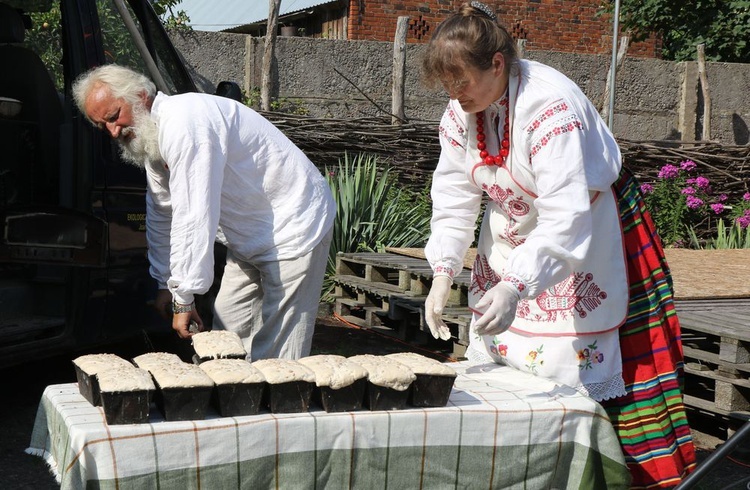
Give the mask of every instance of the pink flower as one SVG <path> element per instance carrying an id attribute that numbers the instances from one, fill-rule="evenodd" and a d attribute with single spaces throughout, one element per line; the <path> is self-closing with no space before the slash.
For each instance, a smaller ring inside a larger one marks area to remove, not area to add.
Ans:
<path id="1" fill-rule="evenodd" d="M 684 195 L 694 195 L 696 192 L 696 190 L 692 187 L 685 187 L 679 192 Z"/>
<path id="2" fill-rule="evenodd" d="M 695 179 L 695 184 L 698 188 L 699 189 L 705 192 L 709 192 L 710 186 L 710 182 L 708 178 L 701 176 L 700 176 Z"/>
<path id="3" fill-rule="evenodd" d="M 680 163 L 680 168 L 685 171 L 689 172 L 697 168 L 697 166 L 694 161 L 688 160 L 684 161 Z"/>
<path id="4" fill-rule="evenodd" d="M 747 212 L 750 211 L 750 210 L 746 210 L 744 214 L 736 219 L 737 224 L 743 229 L 746 229 L 749 225 L 750 227 L 750 213 Z"/>
<path id="5" fill-rule="evenodd" d="M 722 203 L 727 201 L 728 197 L 726 194 L 720 194 L 717 199 L 719 201 L 717 202 L 722 202 Z"/>
<path id="6" fill-rule="evenodd" d="M 686 200 L 686 204 L 689 209 L 696 209 L 700 207 L 704 204 L 704 201 L 701 199 L 691 195 L 688 195 Z"/>
<path id="7" fill-rule="evenodd" d="M 640 189 L 643 194 L 648 194 L 653 193 L 654 189 L 653 185 L 647 183 L 643 183 L 645 184 L 642 184 Z"/>
<path id="8" fill-rule="evenodd" d="M 659 172 L 658 177 L 664 179 L 669 179 L 676 178 L 679 174 L 679 168 L 671 164 L 667 164 L 662 167 Z"/>
<path id="9" fill-rule="evenodd" d="M 743 196 L 743 200 L 748 201 L 750 201 L 750 192 L 746 192 Z"/>
<path id="10" fill-rule="evenodd" d="M 724 205 L 720 203 L 715 203 L 710 205 L 711 208 L 714 212 L 716 214 L 720 214 L 722 213 L 724 209 Z"/>

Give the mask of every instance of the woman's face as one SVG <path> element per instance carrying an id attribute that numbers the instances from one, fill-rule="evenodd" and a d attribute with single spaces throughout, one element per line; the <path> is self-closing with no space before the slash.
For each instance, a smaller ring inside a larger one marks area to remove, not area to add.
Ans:
<path id="1" fill-rule="evenodd" d="M 493 56 L 492 65 L 489 69 L 482 70 L 472 67 L 465 67 L 461 75 L 454 78 L 447 78 L 441 81 L 450 98 L 458 101 L 464 111 L 468 113 L 477 113 L 483 111 L 491 104 L 502 97 L 507 89 L 508 79 L 505 73 L 505 67 L 503 55 L 498 52 Z"/>

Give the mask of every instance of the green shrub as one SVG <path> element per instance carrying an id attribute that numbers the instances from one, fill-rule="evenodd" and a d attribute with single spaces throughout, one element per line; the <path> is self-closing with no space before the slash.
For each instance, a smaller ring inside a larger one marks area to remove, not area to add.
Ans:
<path id="1" fill-rule="evenodd" d="M 419 193 L 400 186 L 396 175 L 388 168 L 379 168 L 377 155 L 360 154 L 353 158 L 346 155 L 335 168 L 325 168 L 325 175 L 337 205 L 337 210 L 326 276 L 325 295 L 329 294 L 332 286 L 331 278 L 335 273 L 335 263 L 338 252 L 384 252 L 386 247 L 422 247 L 429 236 L 431 211 L 428 188 Z"/>

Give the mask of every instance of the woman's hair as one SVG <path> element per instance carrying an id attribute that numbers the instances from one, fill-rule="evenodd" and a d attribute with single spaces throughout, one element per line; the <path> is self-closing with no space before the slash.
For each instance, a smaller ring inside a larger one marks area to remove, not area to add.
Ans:
<path id="1" fill-rule="evenodd" d="M 439 24 L 428 44 L 422 63 L 424 81 L 430 86 L 437 86 L 441 79 L 460 76 L 467 66 L 482 70 L 491 68 L 493 55 L 499 51 L 505 59 L 506 70 L 509 74 L 511 68 L 517 61 L 518 57 L 514 41 L 506 29 L 498 23 L 495 15 L 489 7 L 479 2 L 470 2 L 462 5 L 458 11 Z"/>
<path id="2" fill-rule="evenodd" d="M 76 104 L 81 112 L 85 115 L 84 104 L 86 99 L 93 89 L 102 85 L 108 87 L 111 95 L 117 99 L 121 98 L 131 105 L 136 105 L 144 92 L 150 100 L 156 95 L 156 85 L 144 75 L 129 68 L 113 64 L 108 64 L 91 69 L 77 78 L 72 87 L 72 94 Z"/>

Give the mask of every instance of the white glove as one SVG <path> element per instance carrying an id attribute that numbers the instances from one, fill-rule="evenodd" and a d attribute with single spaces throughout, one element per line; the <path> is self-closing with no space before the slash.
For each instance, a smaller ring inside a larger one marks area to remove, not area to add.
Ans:
<path id="1" fill-rule="evenodd" d="M 439 338 L 443 340 L 450 340 L 450 331 L 448 327 L 442 319 L 442 313 L 448 299 L 452 283 L 451 277 L 441 275 L 433 278 L 432 285 L 425 303 L 425 320 L 434 338 Z"/>
<path id="2" fill-rule="evenodd" d="M 520 296 L 516 288 L 506 282 L 500 282 L 486 292 L 482 298 L 475 304 L 475 310 L 481 313 L 481 317 L 474 323 L 474 331 L 480 335 L 497 335 L 507 330 L 511 325 L 515 317 L 517 306 Z"/>

